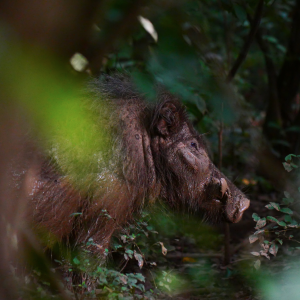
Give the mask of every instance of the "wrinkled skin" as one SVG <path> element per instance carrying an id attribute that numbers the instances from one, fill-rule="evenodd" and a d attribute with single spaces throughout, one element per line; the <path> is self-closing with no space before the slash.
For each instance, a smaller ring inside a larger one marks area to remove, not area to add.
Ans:
<path id="1" fill-rule="evenodd" d="M 87 184 L 86 190 L 81 190 L 68 179 L 68 174 L 61 174 L 48 160 L 44 160 L 36 173 L 32 193 L 32 200 L 28 208 L 28 216 L 36 231 L 49 236 L 42 239 L 50 241 L 54 237 L 72 244 L 86 243 L 91 237 L 96 245 L 94 251 L 102 253 L 109 245 L 112 234 L 134 219 L 146 203 L 150 203 L 157 199 L 161 199 L 173 209 L 201 215 L 209 221 L 219 221 L 238 222 L 251 202 L 215 167 L 210 159 L 202 136 L 197 133 L 188 120 L 184 106 L 172 95 L 165 92 L 158 93 L 158 103 L 151 106 L 136 91 L 128 78 L 107 76 L 104 81 L 95 80 L 90 86 L 93 111 L 103 110 L 103 103 L 98 99 L 103 99 L 113 107 L 107 114 L 108 118 L 107 128 L 111 133 L 114 146 L 112 164 L 99 169 L 98 180 Z M 107 219 L 103 214 L 104 209 L 112 217 Z"/>

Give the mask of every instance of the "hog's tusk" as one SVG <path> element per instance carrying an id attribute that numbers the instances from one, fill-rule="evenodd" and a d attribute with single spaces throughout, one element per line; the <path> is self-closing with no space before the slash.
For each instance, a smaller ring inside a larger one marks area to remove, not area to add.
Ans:
<path id="1" fill-rule="evenodd" d="M 220 181 L 221 187 L 221 189 L 222 199 L 225 193 L 228 189 L 227 181 L 223 178 L 221 178 Z"/>

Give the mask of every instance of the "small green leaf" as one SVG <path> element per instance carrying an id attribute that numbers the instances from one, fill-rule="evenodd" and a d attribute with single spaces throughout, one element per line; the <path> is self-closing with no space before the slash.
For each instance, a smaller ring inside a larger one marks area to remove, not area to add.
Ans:
<path id="1" fill-rule="evenodd" d="M 145 282 L 145 278 L 141 273 L 137 273 L 136 275 L 135 273 L 135 278 L 136 278 L 140 281 Z"/>
<path id="2" fill-rule="evenodd" d="M 291 223 L 292 221 L 292 219 L 290 215 L 285 215 L 284 219 L 285 221 L 286 222 Z"/>
<path id="3" fill-rule="evenodd" d="M 281 221 L 282 222 L 278 222 L 278 226 L 279 225 L 283 227 L 286 227 L 287 225 L 285 222 Z"/>
<path id="4" fill-rule="evenodd" d="M 284 195 L 287 199 L 288 198 L 290 197 L 290 193 L 286 191 L 284 191 Z"/>
<path id="5" fill-rule="evenodd" d="M 264 206 L 270 210 L 273 210 L 274 208 L 271 204 L 267 204 L 269 205 Z"/>
<path id="6" fill-rule="evenodd" d="M 287 162 L 293 159 L 291 158 L 294 157 L 298 157 L 294 154 L 290 154 L 285 157 L 285 161 Z"/>
<path id="7" fill-rule="evenodd" d="M 261 261 L 260 260 L 256 260 L 256 262 L 254 263 L 254 267 L 257 271 L 259 269 L 261 265 Z"/>
<path id="8" fill-rule="evenodd" d="M 134 252 L 134 256 L 137 261 L 138 261 L 138 266 L 139 264 L 140 269 L 142 269 L 144 262 L 143 256 L 140 254 L 138 254 L 135 250 Z"/>
<path id="9" fill-rule="evenodd" d="M 256 235 L 250 235 L 249 238 L 249 242 L 252 243 L 254 243 L 257 239 L 258 241 L 258 236 Z"/>
<path id="10" fill-rule="evenodd" d="M 258 252 L 249 252 L 253 255 L 256 256 L 260 256 L 260 253 Z"/>
<path id="11" fill-rule="evenodd" d="M 271 216 L 267 216 L 267 220 L 271 221 L 272 222 L 278 223 L 279 222 L 276 218 Z"/>
<path id="12" fill-rule="evenodd" d="M 80 263 L 80 262 L 77 258 L 76 256 L 73 260 L 74 264 L 79 265 Z"/>
<path id="13" fill-rule="evenodd" d="M 256 220 L 256 222 L 260 220 L 260 217 L 256 214 L 258 213 L 254 213 L 253 212 L 252 217 L 254 220 L 255 222 Z"/>
<path id="14" fill-rule="evenodd" d="M 277 220 L 276 218 L 271 216 L 267 216 L 267 220 L 272 221 L 270 222 L 275 222 L 279 225 L 283 227 L 286 227 L 286 223 L 282 221 Z"/>
<path id="15" fill-rule="evenodd" d="M 279 203 L 271 202 L 270 201 L 270 205 L 271 205 L 278 211 L 280 211 L 280 204 Z"/>
<path id="16" fill-rule="evenodd" d="M 259 220 L 256 225 L 256 229 L 259 229 L 265 226 L 266 224 L 266 218 L 263 218 Z"/>
<path id="17" fill-rule="evenodd" d="M 283 242 L 281 239 L 278 238 L 276 239 L 282 246 Z"/>
<path id="18" fill-rule="evenodd" d="M 280 211 L 283 213 L 291 215 L 293 214 L 293 212 L 290 208 L 284 207 L 286 208 L 280 208 Z"/>

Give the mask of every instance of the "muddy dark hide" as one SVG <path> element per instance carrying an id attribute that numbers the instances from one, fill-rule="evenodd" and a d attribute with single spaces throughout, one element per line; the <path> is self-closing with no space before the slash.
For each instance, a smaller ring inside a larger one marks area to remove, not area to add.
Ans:
<path id="1" fill-rule="evenodd" d="M 156 169 L 162 184 L 160 196 L 166 200 L 172 208 L 188 211 L 192 213 L 202 213 L 207 220 L 214 221 L 226 220 L 230 222 L 238 222 L 242 217 L 244 211 L 248 208 L 250 203 L 248 199 L 215 167 L 210 159 L 202 136 L 198 134 L 188 121 L 184 109 L 180 103 L 174 100 L 169 103 L 167 95 L 163 95 L 161 103 L 156 109 L 155 115 L 152 126 L 153 137 L 151 142 Z"/>
<path id="2" fill-rule="evenodd" d="M 119 76 L 113 77 L 108 76 L 101 80 L 95 80 L 89 84 L 89 97 L 94 111 L 104 106 L 108 107 L 106 129 L 111 133 L 111 159 L 107 161 L 105 167 L 98 170 L 98 180 L 90 179 L 94 182 L 87 182 L 85 189 L 80 188 L 69 179 L 67 174 L 60 174 L 55 166 L 46 159 L 36 176 L 36 183 L 33 190 L 33 197 L 28 211 L 35 230 L 43 233 L 46 240 L 63 240 L 75 243 L 85 243 L 92 237 L 95 251 L 102 252 L 109 244 L 112 234 L 132 219 L 148 203 L 158 199 L 165 201 L 172 209 L 185 211 L 195 214 L 203 214 L 206 219 L 213 221 L 225 220 L 231 222 L 238 222 L 249 205 L 249 200 L 214 166 L 209 157 L 202 137 L 197 133 L 188 120 L 185 109 L 174 96 L 166 92 L 158 92 L 157 103 L 152 105 L 146 102 L 136 90 L 128 78 Z"/>

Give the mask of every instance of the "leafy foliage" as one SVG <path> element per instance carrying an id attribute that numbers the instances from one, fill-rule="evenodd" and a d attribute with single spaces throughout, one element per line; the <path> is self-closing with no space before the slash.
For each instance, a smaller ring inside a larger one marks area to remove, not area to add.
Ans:
<path id="1" fill-rule="evenodd" d="M 288 247 L 288 251 L 292 251 L 296 249 L 300 249 L 300 247 L 291 246 L 291 244 L 300 243 L 295 237 L 295 236 L 299 235 L 300 222 L 296 220 L 299 219 L 297 211 L 297 203 L 293 197 L 291 196 L 289 192 L 285 191 L 283 196 L 286 196 L 282 199 L 281 203 L 271 202 L 266 206 L 267 209 L 275 212 L 276 216 L 272 215 L 261 218 L 255 213 L 252 214 L 253 219 L 256 223 L 256 227 L 257 231 L 252 235 L 249 238 L 250 243 L 259 242 L 261 249 L 259 252 L 251 252 L 252 255 L 257 256 L 263 256 L 270 260 L 270 254 L 276 256 L 280 246 L 281 246 L 285 243 Z M 300 155 L 289 154 L 285 158 L 284 166 L 287 172 L 298 169 L 298 165 L 293 162 L 293 158 L 299 158 Z M 258 260 L 254 264 L 254 266 L 257 270 L 260 266 L 260 260 Z M 298 190 L 300 193 L 300 186 Z"/>

